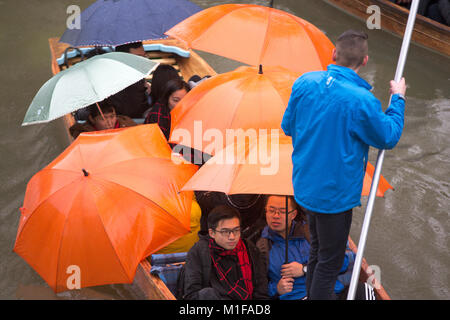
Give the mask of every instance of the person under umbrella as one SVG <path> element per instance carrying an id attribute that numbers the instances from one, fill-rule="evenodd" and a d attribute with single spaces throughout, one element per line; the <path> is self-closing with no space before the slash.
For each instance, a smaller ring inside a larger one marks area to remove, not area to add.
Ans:
<path id="1" fill-rule="evenodd" d="M 268 195 L 265 199 L 265 215 L 267 224 L 264 228 L 256 244 L 264 258 L 268 279 L 268 293 L 271 298 L 283 300 L 302 300 L 307 298 L 306 285 L 307 264 L 310 257 L 310 235 L 304 211 L 295 201 L 293 196 L 288 196 L 288 209 L 285 208 L 285 196 L 275 195 Z M 355 254 L 347 247 L 342 267 L 334 288 L 334 294 L 341 299 L 346 297 L 355 258 Z M 359 283 L 357 294 L 357 300 L 375 300 L 374 289 L 366 283 Z M 288 264 L 284 260 L 284 256 L 286 244 L 286 230 L 288 230 L 289 256 Z M 287 217 L 288 224 L 284 218 Z"/>
<path id="2" fill-rule="evenodd" d="M 188 253 L 186 261 L 183 285 L 183 298 L 187 300 L 238 300 L 267 299 L 267 280 L 259 252 L 253 244 L 240 237 L 240 215 L 237 210 L 228 206 L 222 205 L 213 209 L 208 217 L 208 236 L 200 236 L 200 240 L 194 245 Z"/>
<path id="3" fill-rule="evenodd" d="M 150 90 L 150 84 L 144 78 L 126 88 L 110 97 L 111 102 L 114 104 L 117 114 L 126 116 L 132 118 L 142 118 L 145 111 L 149 109 L 150 105 L 148 103 L 148 97 Z M 116 52 L 121 52 L 128 53 L 143 57 L 145 58 L 145 51 L 142 42 L 136 42 L 118 46 L 115 49 Z"/>
<path id="4" fill-rule="evenodd" d="M 101 130 L 112 129 L 135 126 L 137 125 L 131 118 L 123 115 L 117 115 L 115 109 L 114 105 L 107 99 L 98 103 L 90 105 L 87 109 L 88 109 L 88 120 L 84 123 L 76 123 L 69 128 L 69 131 L 73 138 L 76 139 L 80 133 L 85 132 L 97 131 Z"/>
<path id="5" fill-rule="evenodd" d="M 167 140 L 168 140 L 170 135 L 171 129 L 171 112 L 172 110 L 190 90 L 190 88 L 188 84 L 180 78 L 176 78 L 168 81 L 166 84 L 163 95 L 158 102 L 155 103 L 145 119 L 145 124 L 152 123 L 158 123 Z"/>
<path id="6" fill-rule="evenodd" d="M 152 77 L 151 84 L 151 90 L 149 95 L 151 108 L 161 99 L 164 93 L 164 91 L 168 81 L 174 79 L 179 79 L 180 77 L 178 72 L 172 65 L 168 64 L 160 64 L 155 70 Z"/>

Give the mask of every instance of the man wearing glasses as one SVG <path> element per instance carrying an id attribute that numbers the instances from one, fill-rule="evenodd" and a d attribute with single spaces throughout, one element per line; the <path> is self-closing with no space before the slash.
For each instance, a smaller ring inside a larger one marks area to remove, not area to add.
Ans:
<path id="1" fill-rule="evenodd" d="M 272 299 L 289 300 L 303 300 L 307 298 L 306 276 L 307 272 L 307 266 L 310 254 L 309 231 L 305 216 L 298 207 L 293 196 L 288 196 L 288 226 L 289 230 L 288 247 L 288 263 L 285 263 L 285 253 L 286 243 L 285 238 L 286 232 L 286 219 L 285 196 L 272 195 L 267 197 L 265 209 L 267 226 L 263 230 L 260 238 L 256 244 L 264 258 L 268 281 L 268 294 Z M 354 254 L 348 249 L 346 253 L 333 289 L 335 297 L 342 299 L 346 292 L 352 272 L 354 258 Z M 356 299 L 359 300 L 370 300 L 374 299 L 373 289 L 366 288 L 364 284 L 359 284 Z"/>
<path id="2" fill-rule="evenodd" d="M 208 236 L 199 234 L 200 240 L 191 248 L 186 259 L 184 281 L 184 299 L 191 300 L 234 300 L 267 299 L 267 279 L 262 259 L 258 250 L 252 243 L 240 238 L 240 214 L 236 209 L 223 205 L 213 209 L 208 216 Z"/>
<path id="3" fill-rule="evenodd" d="M 299 215 L 293 197 L 289 197 L 288 204 L 288 216 L 289 242 L 288 249 L 289 263 L 285 264 L 285 253 L 286 219 L 285 196 L 268 196 L 265 209 L 267 226 L 263 230 L 260 238 L 256 244 L 265 259 L 267 274 L 269 279 L 268 288 L 269 297 L 290 300 L 298 300 L 304 298 L 306 294 L 305 276 L 309 250 L 309 245 L 306 239 L 305 224 L 293 220 Z"/>

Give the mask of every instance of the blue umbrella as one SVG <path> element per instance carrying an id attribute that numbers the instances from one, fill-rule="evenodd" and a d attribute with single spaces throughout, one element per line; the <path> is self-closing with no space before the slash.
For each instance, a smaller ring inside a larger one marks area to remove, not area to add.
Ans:
<path id="1" fill-rule="evenodd" d="M 75 47 L 82 46 L 115 46 L 133 42 L 148 40 L 165 38 L 164 32 L 168 30 L 178 23 L 203 9 L 187 0 L 98 0 L 81 13 L 79 29 L 67 29 L 59 41 L 67 43 Z"/>

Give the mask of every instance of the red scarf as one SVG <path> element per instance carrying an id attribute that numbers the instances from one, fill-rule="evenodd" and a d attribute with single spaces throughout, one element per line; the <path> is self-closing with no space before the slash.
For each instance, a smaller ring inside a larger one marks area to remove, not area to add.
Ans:
<path id="1" fill-rule="evenodd" d="M 210 253 L 214 269 L 218 277 L 220 285 L 224 290 L 226 294 L 235 299 L 239 299 L 243 300 L 252 299 L 253 288 L 252 277 L 252 270 L 246 247 L 241 238 L 233 250 L 226 250 L 216 244 L 214 239 L 209 239 L 209 243 Z M 230 270 L 239 266 L 240 273 L 239 271 L 240 277 L 237 279 L 230 279 Z M 238 261 L 238 266 L 234 263 L 230 263 L 229 259 L 223 259 L 227 256 L 236 256 Z"/>

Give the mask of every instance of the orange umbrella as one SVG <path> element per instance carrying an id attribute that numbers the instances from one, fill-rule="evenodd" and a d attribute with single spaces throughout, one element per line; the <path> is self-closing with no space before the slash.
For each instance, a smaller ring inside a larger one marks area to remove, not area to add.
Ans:
<path id="1" fill-rule="evenodd" d="M 170 142 L 176 143 L 197 149 L 209 154 L 213 154 L 218 150 L 223 148 L 228 143 L 227 138 L 232 137 L 230 129 L 241 129 L 245 131 L 251 128 L 257 135 L 260 129 L 276 129 L 281 131 L 281 121 L 290 97 L 291 89 L 293 84 L 300 74 L 288 71 L 279 67 L 258 68 L 252 67 L 240 67 L 233 71 L 214 76 L 202 82 L 188 93 L 176 106 L 171 112 L 171 133 Z"/>
<path id="2" fill-rule="evenodd" d="M 27 187 L 14 249 L 47 283 L 56 292 L 77 288 L 115 283 L 132 283 L 138 263 L 148 255 L 160 249 L 189 231 L 192 192 L 179 193 L 180 189 L 197 170 L 196 166 L 189 164 L 174 164 L 171 159 L 171 150 L 158 126 L 154 124 L 122 129 L 101 131 L 82 134 L 59 156 L 30 180 Z M 77 273 L 78 279 L 73 280 Z"/>
<path id="3" fill-rule="evenodd" d="M 284 135 L 280 136 L 276 133 L 272 135 L 260 135 L 255 139 L 242 140 L 234 144 L 229 144 L 203 165 L 199 170 L 186 184 L 182 190 L 216 191 L 228 194 L 262 194 L 293 195 L 292 175 L 293 167 L 291 158 L 293 150 L 291 138 Z M 373 170 L 367 169 L 364 178 L 363 195 L 368 195 L 373 174 Z M 376 196 L 383 196 L 385 191 L 392 188 L 382 175 L 380 179 Z M 285 263 L 288 263 L 288 228 L 286 228 L 285 244 L 286 248 L 285 255 Z M 286 212 L 288 207 L 288 200 L 286 196 Z M 286 215 L 286 225 L 288 225 L 288 215 Z M 368 168 L 374 167 L 368 163 Z"/>
<path id="4" fill-rule="evenodd" d="M 208 160 L 186 184 L 182 190 L 216 191 L 228 194 L 262 194 L 293 195 L 292 175 L 293 167 L 291 158 L 293 150 L 291 138 L 284 135 L 279 135 L 260 135 L 255 139 L 249 139 L 228 145 L 223 149 L 217 152 L 215 156 Z M 368 196 L 374 170 L 372 165 L 368 163 L 364 179 L 362 195 Z M 388 189 L 393 189 L 385 178 L 381 176 L 376 196 L 383 196 Z"/>
<path id="5" fill-rule="evenodd" d="M 334 46 L 324 33 L 312 24 L 298 17 L 283 11 L 258 5 L 244 4 L 224 4 L 203 10 L 181 22 L 166 32 L 166 34 L 185 42 L 188 47 L 216 54 L 248 64 L 256 66 L 261 64 L 265 66 L 281 66 L 300 73 L 316 70 L 325 70 L 328 64 L 332 63 L 331 57 Z"/>

